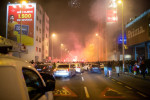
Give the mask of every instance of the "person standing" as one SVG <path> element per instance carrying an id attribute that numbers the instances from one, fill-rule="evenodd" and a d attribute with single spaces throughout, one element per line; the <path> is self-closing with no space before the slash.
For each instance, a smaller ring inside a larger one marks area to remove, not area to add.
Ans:
<path id="1" fill-rule="evenodd" d="M 141 72 L 143 76 L 144 79 L 145 77 L 146 66 L 144 62 L 144 61 L 142 61 L 140 67 Z"/>
<path id="2" fill-rule="evenodd" d="M 135 76 L 136 74 L 137 68 L 137 64 L 136 62 L 133 68 L 134 74 Z"/>
<path id="3" fill-rule="evenodd" d="M 108 65 L 106 61 L 104 64 L 104 74 L 106 78 L 107 76 L 108 68 L 107 67 Z"/>
<path id="4" fill-rule="evenodd" d="M 119 76 L 119 72 L 120 68 L 118 67 L 120 67 L 119 62 L 118 60 L 115 64 L 115 67 L 118 78 Z"/>
<path id="5" fill-rule="evenodd" d="M 108 67 L 109 77 L 111 77 L 112 73 L 112 62 L 108 62 Z"/>

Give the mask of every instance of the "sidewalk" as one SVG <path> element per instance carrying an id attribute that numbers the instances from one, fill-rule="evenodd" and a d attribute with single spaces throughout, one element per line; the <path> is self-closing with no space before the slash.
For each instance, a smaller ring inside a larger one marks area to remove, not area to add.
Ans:
<path id="1" fill-rule="evenodd" d="M 124 72 L 120 73 L 123 75 L 127 75 L 132 77 L 141 79 L 148 80 L 150 81 L 150 75 L 149 77 L 146 73 L 145 78 L 146 79 L 144 79 L 142 74 L 135 75 L 132 73 L 126 72 L 122 73 Z"/>
<path id="2" fill-rule="evenodd" d="M 150 81 L 150 76 L 146 74 L 144 79 L 142 74 L 134 75 L 133 73 L 125 72 L 121 72 L 118 74 L 123 75 L 125 75 L 130 76 L 136 78 Z M 117 71 L 113 70 L 113 74 L 117 73 L 115 72 Z"/>

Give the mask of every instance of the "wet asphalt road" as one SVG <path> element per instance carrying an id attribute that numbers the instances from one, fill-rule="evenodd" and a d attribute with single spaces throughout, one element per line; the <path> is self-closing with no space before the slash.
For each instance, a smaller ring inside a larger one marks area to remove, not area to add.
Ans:
<path id="1" fill-rule="evenodd" d="M 71 78 L 56 78 L 56 88 L 54 92 L 54 100 L 136 100 L 150 100 L 149 93 L 149 91 L 147 90 L 143 92 L 142 89 L 139 89 L 135 87 L 134 88 L 132 83 L 132 85 L 128 82 L 126 81 L 134 81 L 134 79 L 133 79 L 128 76 L 120 76 L 117 80 L 117 77 L 113 76 L 113 74 L 111 78 L 105 77 L 104 76 L 102 71 L 102 74 L 95 73 L 91 73 L 87 71 L 83 72 L 85 73 L 79 74 L 79 73 L 74 76 Z M 141 82 L 144 80 L 141 80 L 137 82 Z M 144 84 L 141 88 L 145 86 Z M 134 82 L 133 82 L 134 84 L 136 83 Z M 136 78 L 135 80 L 137 80 Z"/>

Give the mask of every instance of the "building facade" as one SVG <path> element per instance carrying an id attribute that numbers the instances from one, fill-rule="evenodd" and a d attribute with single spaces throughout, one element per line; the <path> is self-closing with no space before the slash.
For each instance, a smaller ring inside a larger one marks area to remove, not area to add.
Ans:
<path id="1" fill-rule="evenodd" d="M 137 58 L 142 57 L 145 59 L 150 59 L 150 50 L 149 52 L 150 48 L 150 9 L 146 11 L 142 14 L 126 25 L 126 29 L 127 41 L 127 46 L 131 48 L 132 48 L 132 56 L 134 60 L 137 60 Z"/>
<path id="2" fill-rule="evenodd" d="M 47 14 L 46 15 L 46 11 L 43 15 L 43 28 L 42 32 L 43 30 L 42 41 L 42 55 L 43 61 L 47 61 L 49 56 L 49 18 Z"/>
<path id="3" fill-rule="evenodd" d="M 34 45 L 32 46 L 26 46 L 26 47 L 28 51 L 29 52 L 25 54 L 23 53 L 21 54 L 21 58 L 25 59 L 29 61 L 34 60 L 35 62 L 40 61 L 38 62 L 46 61 L 44 60 L 48 59 L 49 55 L 48 51 L 49 53 L 49 18 L 46 13 L 41 6 L 37 4 L 36 7 L 36 19 L 35 24 L 36 22 L 35 27 L 34 41 Z"/>

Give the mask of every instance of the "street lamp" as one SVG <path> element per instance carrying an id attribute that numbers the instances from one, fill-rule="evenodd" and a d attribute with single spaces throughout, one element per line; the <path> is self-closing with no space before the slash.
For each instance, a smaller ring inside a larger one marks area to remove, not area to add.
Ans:
<path id="1" fill-rule="evenodd" d="M 56 36 L 56 34 L 54 32 L 52 35 L 52 61 L 53 59 L 53 38 L 57 37 Z"/>
<path id="2" fill-rule="evenodd" d="M 124 0 L 118 0 L 118 3 L 121 4 L 122 8 L 122 49 L 123 61 L 123 73 L 124 71 L 124 67 L 125 69 L 124 64 L 125 60 L 124 62 L 125 58 L 124 60 L 124 13 L 123 6 Z"/>
<path id="3" fill-rule="evenodd" d="M 61 43 L 61 60 L 59 61 L 62 61 L 62 49 L 64 45 L 64 44 Z"/>
<path id="4" fill-rule="evenodd" d="M 100 38 L 98 33 L 96 33 L 96 37 L 98 38 L 97 49 L 98 59 L 98 63 L 99 61 L 99 46 Z"/>

